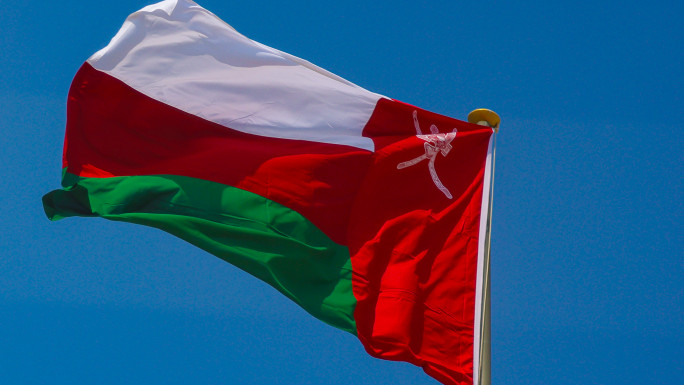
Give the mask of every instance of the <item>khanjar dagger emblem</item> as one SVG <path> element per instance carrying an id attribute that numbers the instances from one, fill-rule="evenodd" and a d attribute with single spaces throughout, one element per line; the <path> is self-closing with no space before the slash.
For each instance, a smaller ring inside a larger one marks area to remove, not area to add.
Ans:
<path id="1" fill-rule="evenodd" d="M 435 160 L 440 152 L 445 158 L 453 147 L 450 143 L 457 136 L 457 129 L 455 128 L 449 133 L 440 133 L 436 125 L 432 124 L 430 127 L 431 134 L 423 134 L 420 128 L 417 116 L 417 111 L 414 109 L 413 116 L 414 125 L 417 133 L 416 136 L 424 141 L 425 154 L 419 156 L 413 159 L 398 164 L 396 169 L 403 169 L 414 165 L 428 158 L 428 169 L 433 181 L 438 189 L 443 192 L 448 199 L 453 199 L 452 195 L 447 188 L 443 185 L 438 176 L 435 167 Z"/>

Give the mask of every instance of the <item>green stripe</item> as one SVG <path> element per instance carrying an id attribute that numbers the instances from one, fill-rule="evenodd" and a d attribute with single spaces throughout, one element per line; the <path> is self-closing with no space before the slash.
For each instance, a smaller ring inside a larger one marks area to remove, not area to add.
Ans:
<path id="1" fill-rule="evenodd" d="M 179 237 L 221 258 L 266 282 L 294 301 L 315 317 L 333 326 L 357 334 L 353 314 L 356 302 L 352 292 L 350 255 L 347 248 L 335 243 L 308 220 L 293 210 L 250 192 L 221 184 L 188 177 L 169 175 L 116 177 L 108 178 L 81 178 L 65 172 L 63 180 L 64 189 L 53 191 L 42 197 L 46 214 L 52 220 L 75 216 L 99 216 L 107 219 L 134 223 L 156 227 Z"/>

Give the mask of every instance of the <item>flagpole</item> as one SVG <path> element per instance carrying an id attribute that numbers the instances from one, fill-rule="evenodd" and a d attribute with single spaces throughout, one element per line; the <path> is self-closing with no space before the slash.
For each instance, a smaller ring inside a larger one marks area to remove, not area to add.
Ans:
<path id="1" fill-rule="evenodd" d="M 482 336 L 480 340 L 480 348 L 479 367 L 473 369 L 479 372 L 478 378 L 480 383 L 474 385 L 491 385 L 491 312 L 490 289 L 490 265 L 491 243 L 491 227 L 493 196 L 495 163 L 496 147 L 496 138 L 500 122 L 500 117 L 493 111 L 486 109 L 477 109 L 468 114 L 468 122 L 489 127 L 493 129 L 492 147 L 492 151 L 489 176 L 490 175 L 488 198 L 488 209 L 486 223 L 486 229 L 484 249 L 483 295 L 481 324 Z"/>

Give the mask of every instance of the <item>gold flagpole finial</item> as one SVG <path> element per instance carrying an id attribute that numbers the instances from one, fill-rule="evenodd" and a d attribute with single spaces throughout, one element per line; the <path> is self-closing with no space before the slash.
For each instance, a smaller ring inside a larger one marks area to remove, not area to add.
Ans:
<path id="1" fill-rule="evenodd" d="M 494 129 L 495 132 L 498 132 L 498 130 L 501 119 L 497 113 L 488 109 L 475 109 L 469 113 L 467 118 L 470 123 L 482 125 L 486 125 Z"/>

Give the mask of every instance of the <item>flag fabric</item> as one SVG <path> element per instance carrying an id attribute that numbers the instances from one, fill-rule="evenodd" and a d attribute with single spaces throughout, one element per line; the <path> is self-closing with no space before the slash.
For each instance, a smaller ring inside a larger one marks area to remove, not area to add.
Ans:
<path id="1" fill-rule="evenodd" d="M 383 359 L 407 361 L 422 367 L 428 374 L 447 384 L 478 384 L 482 313 L 484 237 L 489 189 L 492 129 L 443 116 L 370 92 L 308 62 L 246 38 L 210 12 L 189 0 L 166 0 L 131 14 L 109 45 L 89 58 L 78 71 L 69 91 L 61 189 L 50 192 L 42 200 L 50 220 L 74 216 L 92 216 L 156 227 L 179 237 L 267 282 L 320 320 L 358 336 L 369 354 Z"/>

